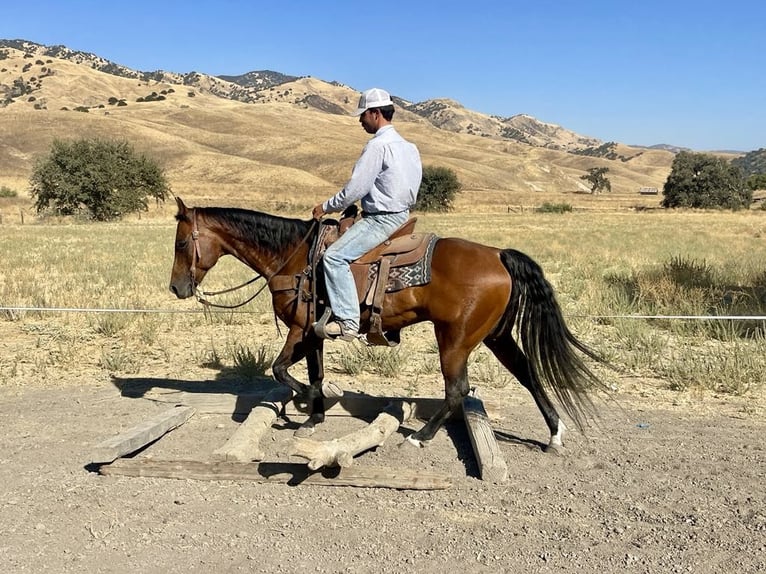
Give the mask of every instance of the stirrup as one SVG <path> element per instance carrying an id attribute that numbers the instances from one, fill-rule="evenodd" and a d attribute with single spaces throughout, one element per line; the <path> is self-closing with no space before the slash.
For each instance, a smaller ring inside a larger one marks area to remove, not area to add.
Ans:
<path id="1" fill-rule="evenodd" d="M 332 312 L 331 308 L 327 307 L 322 315 L 320 319 L 313 324 L 313 328 L 316 335 L 323 339 L 327 339 L 328 337 L 325 328 L 331 316 Z"/>
<path id="2" fill-rule="evenodd" d="M 338 335 L 328 334 L 326 329 L 333 311 L 328 306 L 318 321 L 312 326 L 316 335 L 323 339 L 334 340 L 352 341 L 359 338 L 359 333 L 346 333 L 343 324 L 339 321 L 337 322 L 342 332 Z"/>

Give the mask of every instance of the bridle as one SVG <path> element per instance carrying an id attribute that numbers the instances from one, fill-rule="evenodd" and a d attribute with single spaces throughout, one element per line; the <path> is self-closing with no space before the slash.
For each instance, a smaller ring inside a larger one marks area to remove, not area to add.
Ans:
<path id="1" fill-rule="evenodd" d="M 196 214 L 196 208 L 192 208 L 190 217 L 192 228 L 191 239 L 193 243 L 192 261 L 189 270 L 192 289 L 196 298 L 199 302 L 207 307 L 211 307 L 229 309 L 234 309 L 244 306 L 258 296 L 268 284 L 268 282 L 254 294 L 243 302 L 232 305 L 217 304 L 209 301 L 204 297 L 209 296 L 216 296 L 235 291 L 253 283 L 264 276 L 259 274 L 242 284 L 235 287 L 215 292 L 205 293 L 196 282 L 196 272 L 197 264 L 201 258 L 199 240 L 199 232 Z"/>
<path id="2" fill-rule="evenodd" d="M 271 280 L 279 274 L 295 255 L 301 246 L 311 235 L 319 220 L 314 219 L 311 225 L 301 241 L 285 260 L 281 263 L 275 272 L 269 278 L 259 273 L 254 277 L 237 286 L 213 292 L 204 292 L 196 281 L 196 270 L 200 257 L 199 232 L 196 214 L 196 208 L 192 208 L 190 218 L 192 226 L 191 239 L 193 243 L 192 263 L 189 270 L 192 288 L 197 301 L 207 307 L 226 309 L 235 309 L 244 306 L 253 300 L 268 287 Z M 230 305 L 219 304 L 209 301 L 206 297 L 223 295 L 243 288 L 259 280 L 264 278 L 266 282 L 255 293 L 242 302 Z"/>

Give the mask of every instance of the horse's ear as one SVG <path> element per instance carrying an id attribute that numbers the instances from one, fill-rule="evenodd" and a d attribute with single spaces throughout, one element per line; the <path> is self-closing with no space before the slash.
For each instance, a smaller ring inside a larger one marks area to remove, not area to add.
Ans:
<path id="1" fill-rule="evenodd" d="M 178 208 L 178 212 L 176 215 L 176 220 L 179 221 L 189 220 L 187 213 L 188 209 L 180 197 L 175 197 Z"/>

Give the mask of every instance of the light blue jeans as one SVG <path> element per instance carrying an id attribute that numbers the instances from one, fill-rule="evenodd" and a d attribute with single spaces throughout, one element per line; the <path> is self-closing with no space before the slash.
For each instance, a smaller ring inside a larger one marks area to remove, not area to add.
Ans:
<path id="1" fill-rule="evenodd" d="M 358 331 L 360 326 L 360 305 L 353 276 L 350 269 L 350 263 L 385 241 L 397 229 L 409 219 L 409 211 L 399 213 L 370 215 L 359 220 L 346 230 L 344 234 L 327 249 L 323 257 L 327 290 L 331 308 L 336 318 L 348 329 Z"/>

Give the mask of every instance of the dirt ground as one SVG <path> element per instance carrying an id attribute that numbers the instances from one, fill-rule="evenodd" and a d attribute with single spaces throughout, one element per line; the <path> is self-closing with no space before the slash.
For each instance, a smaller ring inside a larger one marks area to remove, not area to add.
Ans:
<path id="1" fill-rule="evenodd" d="M 425 450 L 402 444 L 403 434 L 423 423 L 413 422 L 377 449 L 358 456 L 355 465 L 436 472 L 449 476 L 452 486 L 444 490 L 401 490 L 236 481 L 213 481 L 103 476 L 87 463 L 93 446 L 167 409 L 169 405 L 122 391 L 118 387 L 203 387 L 209 376 L 201 369 L 182 381 L 165 381 L 159 373 L 145 372 L 120 381 L 94 372 L 47 382 L 25 381 L 0 387 L 0 532 L 0 569 L 5 573 L 111 573 L 346 572 L 353 573 L 534 572 L 739 573 L 766 572 L 766 459 L 762 400 L 669 392 L 653 381 L 625 379 L 613 402 L 601 404 L 601 426 L 584 434 L 569 432 L 564 457 L 543 453 L 540 446 L 549 438 L 543 420 L 526 392 L 516 385 L 482 391 L 510 473 L 502 485 L 481 481 L 463 423 L 453 421 Z M 145 449 L 138 456 L 205 460 L 228 439 L 239 423 L 231 415 L 197 412 L 188 422 Z M 277 420 L 266 448 L 273 460 L 299 461 L 280 452 L 299 420 Z M 365 423 L 354 419 L 330 416 L 314 438 L 336 438 Z M 338 381 L 343 388 L 375 394 L 375 386 L 348 379 Z M 420 396 L 440 396 L 439 388 L 419 389 Z M 382 391 L 391 395 L 397 385 L 388 383 Z"/>

